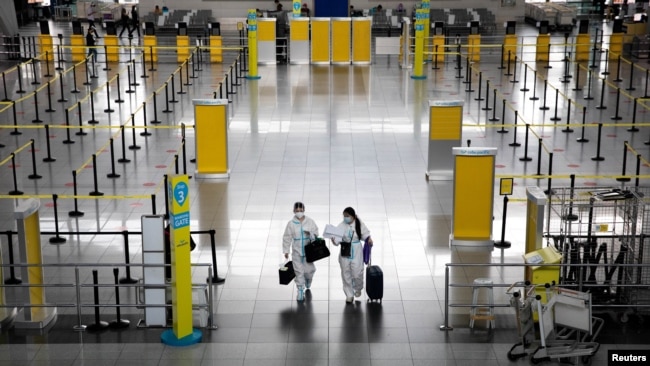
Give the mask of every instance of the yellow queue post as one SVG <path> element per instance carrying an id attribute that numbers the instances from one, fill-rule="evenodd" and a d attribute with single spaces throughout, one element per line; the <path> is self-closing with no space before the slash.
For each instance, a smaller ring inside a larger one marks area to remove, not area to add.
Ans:
<path id="1" fill-rule="evenodd" d="M 331 18 L 331 27 L 332 53 L 331 58 L 332 64 L 350 64 L 351 60 L 350 49 L 351 51 L 351 26 L 352 18 L 346 17 L 342 17 L 340 18 Z"/>
<path id="2" fill-rule="evenodd" d="M 411 76 L 412 79 L 421 80 L 426 79 L 426 74 L 424 74 L 424 70 L 423 66 L 424 60 L 423 56 L 424 50 L 424 13 L 427 10 L 420 9 L 416 9 L 415 36 L 415 48 L 413 66 L 413 72 Z"/>
<path id="3" fill-rule="evenodd" d="M 249 80 L 256 80 L 261 78 L 258 74 L 257 37 L 257 14 L 256 9 L 249 9 L 247 17 L 248 35 L 248 73 L 245 77 Z"/>
<path id="4" fill-rule="evenodd" d="M 24 201 L 15 208 L 14 215 L 17 224 L 20 258 L 20 263 L 30 266 L 21 268 L 21 277 L 24 285 L 30 286 L 22 303 L 29 305 L 20 310 L 14 319 L 14 327 L 18 329 L 43 329 L 55 321 L 57 316 L 57 308 L 47 304 L 45 290 L 42 286 L 45 282 L 44 278 L 41 242 L 39 213 L 40 203 L 37 199 L 29 199 Z M 50 240 L 56 244 L 61 242 Z"/>
<path id="5" fill-rule="evenodd" d="M 172 278 L 172 329 L 164 331 L 161 335 L 162 343 L 173 346 L 189 346 L 202 341 L 202 331 L 192 328 L 192 287 L 190 253 L 190 218 L 189 179 L 187 175 L 173 175 L 168 178 L 167 190 L 169 198 L 169 215 L 171 258 Z"/>
<path id="6" fill-rule="evenodd" d="M 293 17 L 290 22 L 290 53 L 291 57 L 290 64 L 308 64 L 310 59 L 309 56 L 309 18 L 305 17 Z"/>
<path id="7" fill-rule="evenodd" d="M 330 64 L 330 52 L 331 48 L 330 37 L 330 18 L 310 18 L 311 30 L 311 64 Z"/>
<path id="8" fill-rule="evenodd" d="M 450 237 L 450 248 L 461 248 L 474 251 L 491 251 L 495 248 L 492 236 L 493 206 L 495 166 L 495 159 L 498 148 L 484 147 L 456 147 L 451 150 L 454 157 L 454 166 L 452 230 Z"/>
<path id="9" fill-rule="evenodd" d="M 463 101 L 429 101 L 429 133 L 427 170 L 425 174 L 426 180 L 444 180 L 448 181 L 453 179 L 454 157 L 452 154 L 452 148 L 461 146 L 462 142 Z"/>
<path id="10" fill-rule="evenodd" d="M 271 65 L 277 64 L 277 54 L 276 33 L 276 28 L 277 18 L 259 18 L 257 21 L 257 33 L 258 55 L 258 64 Z"/>
<path id="11" fill-rule="evenodd" d="M 352 20 L 352 63 L 356 65 L 369 65 L 371 62 L 371 43 L 372 17 L 354 17 Z"/>
<path id="12" fill-rule="evenodd" d="M 228 115 L 227 111 L 228 103 L 228 99 L 194 99 L 195 141 L 196 170 L 195 174 L 197 178 L 229 178 L 228 148 Z"/>

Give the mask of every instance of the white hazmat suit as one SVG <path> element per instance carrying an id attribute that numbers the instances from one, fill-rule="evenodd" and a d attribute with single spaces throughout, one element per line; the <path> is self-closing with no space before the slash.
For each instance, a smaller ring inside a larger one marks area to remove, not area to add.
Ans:
<path id="1" fill-rule="evenodd" d="M 304 246 L 309 244 L 310 240 L 314 240 L 319 228 L 311 218 L 304 216 L 302 222 L 295 217 L 287 223 L 283 237 L 283 253 L 288 253 L 291 247 L 291 257 L 296 277 L 295 282 L 300 290 L 306 283 L 310 284 L 316 269 L 314 263 L 308 263 L 305 257 Z"/>
<path id="2" fill-rule="evenodd" d="M 364 286 L 363 277 L 364 264 L 363 259 L 363 251 L 362 240 L 366 240 L 371 234 L 365 224 L 361 221 L 360 224 L 361 234 L 361 239 L 357 234 L 355 228 L 355 221 L 349 224 L 342 222 L 337 226 L 344 230 L 345 234 L 341 240 L 335 239 L 334 244 L 338 246 L 341 241 L 351 242 L 351 253 L 350 257 L 344 257 L 339 254 L 339 262 L 341 269 L 341 273 L 344 292 L 347 298 L 353 298 L 355 294 L 361 292 Z"/>

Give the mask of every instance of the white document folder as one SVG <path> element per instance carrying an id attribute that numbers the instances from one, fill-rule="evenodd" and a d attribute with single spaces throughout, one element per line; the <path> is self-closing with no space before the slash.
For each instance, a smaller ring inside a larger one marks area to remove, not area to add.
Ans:
<path id="1" fill-rule="evenodd" d="M 324 229 L 322 236 L 327 239 L 333 238 L 340 241 L 344 235 L 345 234 L 345 230 L 336 226 L 330 225 L 332 224 L 327 224 Z"/>

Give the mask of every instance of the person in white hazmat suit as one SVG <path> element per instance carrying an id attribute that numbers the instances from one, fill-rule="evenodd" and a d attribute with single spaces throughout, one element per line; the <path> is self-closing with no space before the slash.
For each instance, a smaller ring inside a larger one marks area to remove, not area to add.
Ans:
<path id="1" fill-rule="evenodd" d="M 369 231 L 365 224 L 358 218 L 353 208 L 348 207 L 343 210 L 344 220 L 337 226 L 345 231 L 342 239 L 332 238 L 332 243 L 337 246 L 341 246 L 341 251 L 339 255 L 339 261 L 344 291 L 347 303 L 352 303 L 355 296 L 360 298 L 364 286 L 363 277 L 364 266 L 362 241 L 368 239 L 368 245 L 372 245 L 372 239 Z"/>
<path id="2" fill-rule="evenodd" d="M 298 290 L 297 301 L 304 301 L 304 291 L 310 289 L 313 277 L 316 270 L 314 263 L 309 263 L 306 261 L 304 248 L 310 241 L 315 239 L 318 232 L 318 228 L 314 220 L 304 215 L 305 208 L 303 202 L 296 202 L 293 209 L 294 217 L 288 222 L 283 235 L 283 251 L 285 259 L 289 259 L 289 253 L 291 248 L 291 257 L 295 274 L 295 282 Z"/>

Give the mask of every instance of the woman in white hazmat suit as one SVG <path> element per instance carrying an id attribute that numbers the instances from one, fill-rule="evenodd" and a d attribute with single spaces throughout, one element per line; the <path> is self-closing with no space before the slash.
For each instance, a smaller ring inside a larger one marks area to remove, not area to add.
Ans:
<path id="1" fill-rule="evenodd" d="M 333 245 L 342 245 L 339 257 L 343 287 L 347 303 L 352 303 L 355 296 L 360 298 L 364 286 L 363 277 L 364 264 L 363 259 L 363 250 L 362 241 L 368 239 L 368 244 L 372 246 L 372 239 L 369 231 L 365 224 L 357 217 L 353 208 L 348 207 L 343 210 L 344 220 L 337 226 L 344 230 L 344 235 L 341 240 L 332 238 Z M 349 254 L 346 247 L 350 245 Z"/>
<path id="2" fill-rule="evenodd" d="M 293 211 L 295 216 L 287 223 L 283 237 L 283 252 L 286 260 L 289 258 L 289 252 L 291 247 L 291 257 L 296 277 L 295 281 L 298 290 L 297 301 L 304 301 L 304 291 L 310 289 L 313 277 L 316 270 L 314 263 L 309 263 L 306 261 L 304 247 L 306 245 L 315 238 L 318 232 L 318 228 L 314 220 L 304 215 L 305 208 L 303 202 L 295 202 Z"/>

